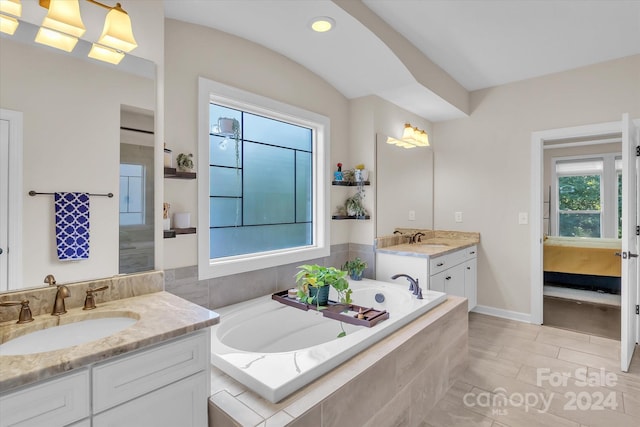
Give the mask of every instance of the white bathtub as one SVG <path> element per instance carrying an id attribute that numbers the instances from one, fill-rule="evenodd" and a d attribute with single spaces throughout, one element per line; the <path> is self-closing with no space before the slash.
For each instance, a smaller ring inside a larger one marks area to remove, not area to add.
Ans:
<path id="1" fill-rule="evenodd" d="M 341 338 L 336 337 L 342 330 L 340 321 L 323 317 L 321 313 L 312 310 L 304 311 L 273 301 L 269 295 L 218 309 L 221 321 L 212 327 L 212 364 L 269 401 L 276 403 L 373 344 L 446 300 L 446 293 L 423 290 L 423 300 L 418 300 L 407 290 L 408 286 L 404 280 L 397 284 L 364 279 L 360 281 L 350 281 L 353 302 L 358 305 L 386 310 L 391 314 L 388 319 L 370 328 L 341 323 L 348 335 Z M 379 293 L 385 296 L 384 303 L 377 303 L 374 296 Z M 335 295 L 330 295 L 330 299 L 335 299 Z"/>

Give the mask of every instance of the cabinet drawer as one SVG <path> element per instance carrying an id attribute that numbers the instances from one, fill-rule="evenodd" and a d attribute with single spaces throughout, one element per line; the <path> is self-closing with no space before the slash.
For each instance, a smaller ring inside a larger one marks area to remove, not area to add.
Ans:
<path id="1" fill-rule="evenodd" d="M 466 248 L 434 258 L 430 258 L 429 275 L 433 275 L 459 264 L 469 259 L 477 256 L 477 247 L 476 245 Z"/>
<path id="2" fill-rule="evenodd" d="M 123 357 L 117 360 L 97 365 L 93 369 L 94 414 L 157 389 L 205 369 L 210 356 L 208 329 L 181 339 L 132 355 Z"/>
<path id="3" fill-rule="evenodd" d="M 90 394 L 89 379 L 89 373 L 86 369 L 78 372 L 72 373 L 23 390 L 11 393 L 0 397 L 0 407 L 2 411 L 0 418 L 0 426 L 26 426 L 35 427 L 40 426 L 47 427 L 68 425 L 90 415 L 89 398 Z"/>

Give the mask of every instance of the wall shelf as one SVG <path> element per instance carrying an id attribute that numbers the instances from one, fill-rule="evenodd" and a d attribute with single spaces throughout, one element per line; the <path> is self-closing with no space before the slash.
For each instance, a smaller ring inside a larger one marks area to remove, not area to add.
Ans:
<path id="1" fill-rule="evenodd" d="M 162 237 L 167 238 L 174 238 L 178 235 L 191 234 L 196 234 L 196 228 L 194 227 L 190 227 L 188 228 L 176 228 L 168 230 L 163 230 L 164 236 Z"/>
<path id="2" fill-rule="evenodd" d="M 332 185 L 337 186 L 358 186 L 360 183 L 353 181 L 332 181 Z M 370 181 L 364 181 L 362 184 L 366 186 L 370 185 Z"/>
<path id="3" fill-rule="evenodd" d="M 338 215 L 332 215 L 332 219 L 335 220 L 368 220 L 370 219 L 370 215 L 358 216 Z"/>
<path id="4" fill-rule="evenodd" d="M 196 173 L 194 172 L 186 172 L 178 171 L 176 168 L 164 167 L 164 177 L 166 178 L 179 179 L 196 179 Z"/>

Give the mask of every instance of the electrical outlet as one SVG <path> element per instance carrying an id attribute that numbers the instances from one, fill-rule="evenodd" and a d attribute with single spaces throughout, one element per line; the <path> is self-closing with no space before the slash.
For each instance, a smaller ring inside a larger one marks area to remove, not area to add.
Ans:
<path id="1" fill-rule="evenodd" d="M 455 212 L 454 214 L 455 222 L 458 223 L 462 223 L 463 221 L 463 213 L 461 212 Z"/>
<path id="2" fill-rule="evenodd" d="M 518 223 L 521 225 L 527 225 L 528 223 L 528 213 L 526 212 L 520 212 L 518 216 Z"/>
<path id="3" fill-rule="evenodd" d="M 408 220 L 413 221 L 415 221 L 416 217 L 416 213 L 415 210 L 409 210 L 408 216 Z"/>

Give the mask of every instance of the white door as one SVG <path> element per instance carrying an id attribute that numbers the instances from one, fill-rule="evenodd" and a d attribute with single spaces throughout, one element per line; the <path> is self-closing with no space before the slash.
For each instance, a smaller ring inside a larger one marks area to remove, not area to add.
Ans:
<path id="1" fill-rule="evenodd" d="M 637 339 L 638 317 L 636 310 L 638 302 L 638 274 L 639 269 L 638 254 L 639 250 L 636 232 L 638 213 L 638 159 L 636 151 L 638 146 L 638 135 L 636 126 L 629 118 L 628 114 L 624 114 L 622 120 L 622 143 L 623 161 L 622 184 L 622 262 L 621 297 L 621 371 L 628 371 Z"/>
<path id="2" fill-rule="evenodd" d="M 22 271 L 21 252 L 21 238 L 22 228 L 21 224 L 22 190 L 22 113 L 10 110 L 0 109 L 0 291 L 7 291 L 10 283 L 12 288 L 22 287 L 21 278 Z"/>

